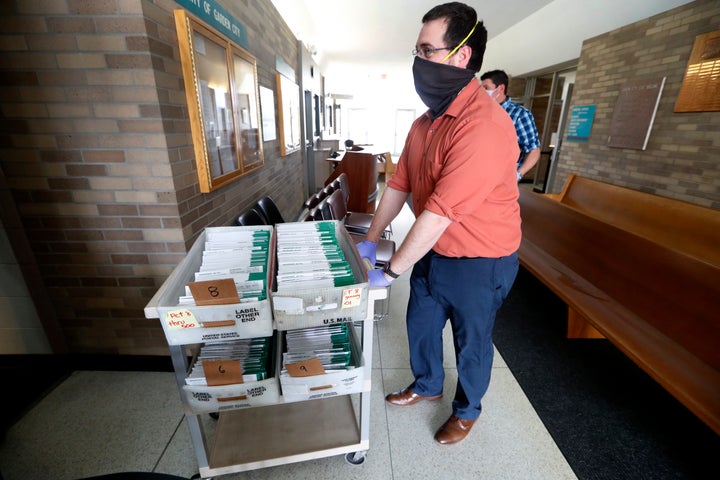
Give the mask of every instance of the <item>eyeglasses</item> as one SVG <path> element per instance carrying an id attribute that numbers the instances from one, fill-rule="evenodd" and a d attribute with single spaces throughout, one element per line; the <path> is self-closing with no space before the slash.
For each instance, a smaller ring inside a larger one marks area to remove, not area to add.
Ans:
<path id="1" fill-rule="evenodd" d="M 451 50 L 451 47 L 440 47 L 436 48 L 428 47 L 415 48 L 412 52 L 411 52 L 413 56 L 419 56 L 426 58 L 430 58 L 436 51 L 447 50 Z"/>

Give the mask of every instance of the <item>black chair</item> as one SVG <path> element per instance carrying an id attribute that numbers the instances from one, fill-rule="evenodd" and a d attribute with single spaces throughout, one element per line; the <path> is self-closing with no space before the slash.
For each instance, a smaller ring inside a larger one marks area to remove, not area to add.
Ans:
<path id="1" fill-rule="evenodd" d="M 237 225 L 241 226 L 260 225 L 268 225 L 268 224 L 260 213 L 255 208 L 251 208 L 251 209 L 245 212 L 238 217 L 237 221 Z"/>
<path id="2" fill-rule="evenodd" d="M 321 199 L 319 198 L 317 194 L 313 194 L 304 202 L 303 207 L 309 210 L 310 210 L 316 207 L 319 203 Z"/>
<path id="3" fill-rule="evenodd" d="M 359 212 L 352 212 L 348 211 L 344 221 L 346 228 L 351 232 L 359 234 L 366 234 L 370 226 L 375 214 Z M 346 173 L 343 172 L 330 184 L 343 192 L 343 197 L 346 207 L 347 206 L 350 193 L 349 190 L 349 182 Z M 390 225 L 386 230 L 382 232 L 382 237 L 389 240 L 392 235 L 392 230 Z"/>
<path id="4" fill-rule="evenodd" d="M 324 220 L 336 220 L 341 222 L 347 217 L 347 212 L 342 192 L 338 190 L 324 200 L 321 204 L 322 215 Z M 381 238 L 378 242 L 376 254 L 376 266 L 380 267 L 385 265 L 390 259 L 395 252 L 396 246 L 394 241 Z M 362 234 L 355 233 L 346 228 L 351 238 L 356 243 L 361 243 L 366 237 Z"/>
<path id="5" fill-rule="evenodd" d="M 323 210 L 321 205 L 318 205 L 309 211 L 309 216 L 312 222 L 313 221 L 318 221 L 325 220 L 325 218 L 323 218 Z"/>
<path id="6" fill-rule="evenodd" d="M 337 188 L 336 189 L 336 184 L 334 181 L 329 184 L 325 186 L 322 190 L 325 194 L 327 196 L 331 195 Z"/>
<path id="7" fill-rule="evenodd" d="M 257 201 L 257 208 L 261 214 L 263 214 L 267 220 L 267 224 L 272 225 L 279 223 L 285 223 L 284 219 L 282 215 L 277 206 L 270 196 L 266 196 Z"/>

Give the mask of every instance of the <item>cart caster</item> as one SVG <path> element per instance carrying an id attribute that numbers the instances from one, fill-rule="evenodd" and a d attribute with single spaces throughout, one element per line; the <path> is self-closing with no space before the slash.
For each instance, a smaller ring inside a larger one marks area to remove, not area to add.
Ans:
<path id="1" fill-rule="evenodd" d="M 365 462 L 366 456 L 366 452 L 350 452 L 345 455 L 346 462 L 352 465 L 361 465 Z"/>
<path id="2" fill-rule="evenodd" d="M 212 412 L 208 414 L 210 415 L 209 416 L 214 419 L 217 420 L 219 419 L 219 412 Z"/>

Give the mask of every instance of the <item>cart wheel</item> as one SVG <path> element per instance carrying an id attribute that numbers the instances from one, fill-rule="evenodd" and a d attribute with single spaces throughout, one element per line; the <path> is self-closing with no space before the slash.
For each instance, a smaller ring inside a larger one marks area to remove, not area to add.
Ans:
<path id="1" fill-rule="evenodd" d="M 350 452 L 345 455 L 346 462 L 352 465 L 360 465 L 364 463 L 366 458 L 366 452 Z"/>
<path id="2" fill-rule="evenodd" d="M 209 413 L 209 416 L 214 419 L 217 420 L 219 419 L 219 413 L 217 412 L 213 412 Z"/>

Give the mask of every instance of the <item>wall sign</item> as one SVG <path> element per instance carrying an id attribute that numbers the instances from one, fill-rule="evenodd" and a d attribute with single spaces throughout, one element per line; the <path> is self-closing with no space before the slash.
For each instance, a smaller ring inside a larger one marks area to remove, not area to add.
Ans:
<path id="1" fill-rule="evenodd" d="M 647 145 L 666 77 L 656 79 L 632 81 L 622 85 L 614 108 L 608 140 L 608 146 L 613 147 L 645 150 Z"/>
<path id="2" fill-rule="evenodd" d="M 215 0 L 175 0 L 178 4 L 182 5 L 201 19 L 244 48 L 248 50 L 247 32 L 244 25 L 239 22 L 234 18 L 222 7 L 217 4 Z"/>
<path id="3" fill-rule="evenodd" d="M 587 105 L 585 106 L 573 106 L 568 123 L 567 141 L 572 142 L 588 142 L 593 123 L 596 106 L 594 105 Z"/>

